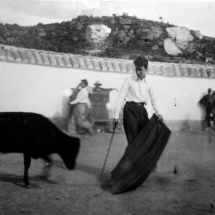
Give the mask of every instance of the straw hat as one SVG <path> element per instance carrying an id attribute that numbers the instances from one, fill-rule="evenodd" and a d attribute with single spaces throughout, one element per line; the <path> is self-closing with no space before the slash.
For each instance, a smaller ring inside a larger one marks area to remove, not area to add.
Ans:
<path id="1" fill-rule="evenodd" d="M 103 85 L 98 81 L 95 81 L 97 82 L 93 85 Z"/>

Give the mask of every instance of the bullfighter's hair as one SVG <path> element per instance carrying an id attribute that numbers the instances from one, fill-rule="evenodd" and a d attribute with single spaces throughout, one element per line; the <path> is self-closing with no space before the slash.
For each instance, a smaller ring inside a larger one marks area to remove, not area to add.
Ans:
<path id="1" fill-rule="evenodd" d="M 148 69 L 148 61 L 145 57 L 139 56 L 134 60 L 134 64 L 136 68 L 137 69 L 138 69 L 142 67 L 145 67 L 143 68 Z"/>

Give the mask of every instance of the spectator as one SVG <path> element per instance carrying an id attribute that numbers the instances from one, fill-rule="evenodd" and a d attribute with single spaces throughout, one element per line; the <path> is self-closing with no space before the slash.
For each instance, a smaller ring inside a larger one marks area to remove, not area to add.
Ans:
<path id="1" fill-rule="evenodd" d="M 210 102 L 211 108 L 212 118 L 214 129 L 215 131 L 215 91 L 213 91 L 212 96 L 210 98 Z"/>
<path id="2" fill-rule="evenodd" d="M 205 121 L 206 119 L 207 128 L 208 130 L 211 126 L 211 113 L 212 109 L 211 107 L 211 103 L 209 102 L 212 95 L 212 89 L 210 88 L 208 88 L 208 94 L 202 97 L 204 98 L 200 99 L 199 103 L 205 106 L 206 110 L 206 116 Z"/>
<path id="3" fill-rule="evenodd" d="M 91 107 L 91 103 L 89 97 L 90 89 L 88 86 L 88 82 L 86 79 L 82 79 L 80 83 L 76 89 L 81 88 L 77 95 L 76 99 L 69 103 L 72 105 L 74 105 L 72 112 L 70 121 L 68 127 L 68 129 L 69 135 L 74 136 L 76 135 L 77 130 L 81 131 L 82 130 L 86 131 L 92 135 L 94 133 L 93 129 L 93 125 L 89 122 L 88 118 L 89 111 Z"/>
<path id="4" fill-rule="evenodd" d="M 93 89 L 94 92 L 103 91 L 111 91 L 116 90 L 117 92 L 119 91 L 115 88 L 101 88 L 101 84 L 102 85 L 99 81 L 96 81 L 95 85 L 94 83 L 95 87 Z"/>

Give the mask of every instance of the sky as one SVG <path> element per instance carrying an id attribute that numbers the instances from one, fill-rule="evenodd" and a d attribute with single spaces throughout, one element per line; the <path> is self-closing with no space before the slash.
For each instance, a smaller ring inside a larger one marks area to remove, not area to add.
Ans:
<path id="1" fill-rule="evenodd" d="M 128 1 L 118 0 L 42 0 L 0 0 L 0 23 L 17 24 L 21 26 L 32 26 L 41 23 L 45 24 L 58 22 L 59 23 L 66 21 L 70 21 L 74 18 L 80 15 L 105 16 L 110 16 L 113 14 L 122 15 L 124 12 L 131 16 L 135 15 L 136 17 L 150 20 L 159 21 L 159 17 L 162 17 L 164 22 L 168 22 L 171 24 L 182 27 L 186 27 L 191 30 L 199 30 L 205 36 L 215 37 L 215 21 L 214 17 L 215 11 L 215 0 L 206 1 L 200 0 L 187 0 L 189 1 L 181 0 L 138 0 Z"/>

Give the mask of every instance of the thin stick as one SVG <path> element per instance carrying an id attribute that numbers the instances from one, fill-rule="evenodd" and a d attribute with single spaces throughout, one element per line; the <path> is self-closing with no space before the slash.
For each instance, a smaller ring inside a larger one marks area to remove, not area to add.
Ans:
<path id="1" fill-rule="evenodd" d="M 114 123 L 114 126 L 112 135 L 109 146 L 106 157 L 103 167 L 100 177 L 99 181 L 101 181 L 103 174 L 103 173 L 106 163 L 108 156 L 110 150 L 114 135 L 116 127 L 116 123 Z"/>

